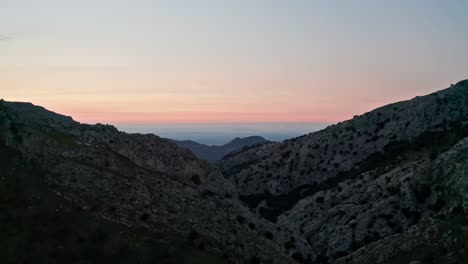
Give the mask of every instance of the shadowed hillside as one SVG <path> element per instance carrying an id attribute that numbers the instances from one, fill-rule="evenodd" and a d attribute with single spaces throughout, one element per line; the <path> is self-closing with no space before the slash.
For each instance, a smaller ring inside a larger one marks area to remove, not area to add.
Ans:
<path id="1" fill-rule="evenodd" d="M 187 238 L 174 235 L 166 236 L 156 233 L 152 234 L 143 229 L 131 227 L 104 219 L 94 215 L 95 208 L 79 207 L 50 190 L 44 180 L 44 173 L 30 165 L 28 169 L 18 153 L 3 145 L 0 145 L 0 229 L 3 233 L 0 237 L 0 259 L 2 263 L 104 263 L 108 262 L 117 263 L 220 263 L 224 261 L 204 252 Z"/>

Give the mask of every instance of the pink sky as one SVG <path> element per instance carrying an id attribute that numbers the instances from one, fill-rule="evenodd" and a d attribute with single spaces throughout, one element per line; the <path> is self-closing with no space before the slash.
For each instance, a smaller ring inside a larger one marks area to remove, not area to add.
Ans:
<path id="1" fill-rule="evenodd" d="M 100 84 L 98 89 L 88 89 L 79 78 L 71 81 L 73 88 L 61 89 L 70 79 L 60 76 L 60 70 L 53 74 L 45 74 L 36 81 L 25 79 L 3 81 L 4 88 L 1 96 L 10 101 L 28 101 L 59 113 L 72 116 L 77 121 L 88 123 L 131 124 L 158 123 L 222 123 L 303 122 L 334 123 L 345 120 L 392 102 L 409 99 L 417 95 L 421 95 L 445 88 L 444 86 L 420 85 L 412 89 L 391 88 L 393 83 L 384 84 L 378 89 L 371 87 L 366 88 L 362 82 L 355 82 L 351 79 L 344 79 L 348 86 L 336 81 L 331 81 L 320 83 L 310 80 L 290 89 L 282 89 L 272 82 L 271 89 L 261 88 L 251 88 L 252 84 L 243 83 L 240 89 L 230 88 L 226 91 L 215 91 L 205 87 L 205 90 L 189 89 L 180 88 L 177 92 L 149 88 L 142 91 L 121 89 L 115 89 L 100 80 L 95 81 Z M 122 78 L 120 85 L 138 84 L 138 80 Z M 183 86 L 191 81 L 186 79 L 177 82 Z M 232 87 L 234 83 L 230 82 L 224 86 Z M 52 80 L 44 82 L 48 77 Z"/>
<path id="2" fill-rule="evenodd" d="M 4 2 L 0 11 L 0 97 L 12 101 L 27 101 L 73 117 L 80 122 L 120 123 L 317 122 L 333 123 L 344 120 L 386 104 L 439 90 L 468 77 L 468 45 L 466 1 L 428 1 L 421 9 L 421 3 L 409 1 L 344 1 L 337 5 L 331 1 L 176 1 L 86 1 L 23 0 Z"/>

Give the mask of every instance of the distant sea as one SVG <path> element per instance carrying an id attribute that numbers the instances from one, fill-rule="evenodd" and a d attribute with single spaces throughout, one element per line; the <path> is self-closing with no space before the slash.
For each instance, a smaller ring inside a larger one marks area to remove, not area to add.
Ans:
<path id="1" fill-rule="evenodd" d="M 131 133 L 152 133 L 164 138 L 169 138 L 179 140 L 192 140 L 203 144 L 212 145 L 221 145 L 226 143 L 237 137 L 261 136 L 270 141 L 281 141 L 299 136 L 325 128 L 330 124 L 318 123 L 215 123 L 204 123 L 202 124 L 121 124 L 116 126 L 119 130 Z"/>

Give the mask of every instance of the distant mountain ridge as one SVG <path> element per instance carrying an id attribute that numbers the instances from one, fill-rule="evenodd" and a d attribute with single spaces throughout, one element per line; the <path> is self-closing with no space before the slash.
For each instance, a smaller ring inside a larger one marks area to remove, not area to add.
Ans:
<path id="1" fill-rule="evenodd" d="M 206 160 L 211 163 L 217 162 L 227 155 L 231 153 L 242 149 L 246 147 L 267 143 L 268 141 L 262 137 L 258 136 L 252 136 L 248 137 L 240 138 L 238 137 L 227 143 L 223 145 L 207 145 L 203 144 L 190 140 L 177 140 L 169 139 L 178 145 L 182 147 L 186 148 L 193 152 L 199 159 Z"/>

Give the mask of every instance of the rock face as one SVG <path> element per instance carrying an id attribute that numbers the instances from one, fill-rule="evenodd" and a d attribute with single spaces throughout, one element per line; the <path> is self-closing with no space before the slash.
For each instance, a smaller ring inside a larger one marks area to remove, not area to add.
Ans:
<path id="1" fill-rule="evenodd" d="M 277 232 L 278 240 L 291 254 L 295 249 L 298 257 L 313 263 L 330 263 L 372 242 L 397 234 L 403 234 L 423 219 L 447 215 L 449 206 L 460 207 L 465 195 L 461 182 L 466 182 L 468 176 L 462 164 L 468 164 L 466 147 L 468 134 L 468 81 L 462 81 L 448 89 L 408 101 L 388 105 L 352 119 L 329 127 L 324 130 L 280 143 L 263 145 L 229 157 L 220 164 L 221 171 L 237 186 L 242 201 L 262 218 L 267 219 L 286 232 Z M 455 192 L 448 191 L 450 182 L 458 182 Z M 454 155 L 453 159 L 443 159 L 449 152 Z"/>
<path id="2" fill-rule="evenodd" d="M 238 151 L 248 147 L 256 146 L 257 145 L 267 143 L 267 141 L 263 137 L 257 136 L 253 136 L 249 137 L 241 138 L 236 138 L 229 142 L 223 145 L 218 146 L 214 145 L 212 146 L 198 143 L 194 141 L 188 140 L 183 141 L 173 140 L 177 145 L 186 148 L 193 152 L 199 159 L 209 161 L 207 162 L 213 163 L 217 162 L 230 153 Z"/>
<path id="3" fill-rule="evenodd" d="M 354 169 L 373 154 L 385 152 L 393 142 L 400 142 L 404 145 L 428 133 L 451 129 L 465 121 L 468 114 L 468 101 L 466 80 L 449 89 L 411 100 L 385 106 L 350 120 L 333 125 L 323 130 L 277 144 L 273 143 L 249 150 L 225 160 L 221 166 L 222 170 L 236 182 L 241 193 L 246 194 L 262 193 L 266 191 L 274 195 L 284 194 L 305 185 L 320 184 L 335 177 L 340 173 Z"/>
<path id="4" fill-rule="evenodd" d="M 144 227 L 155 232 L 178 234 L 191 240 L 197 245 L 232 262 L 299 263 L 408 263 L 461 263 L 466 257 L 467 230 L 468 130 L 468 81 L 463 81 L 439 92 L 386 106 L 314 133 L 280 143 L 269 143 L 245 149 L 229 155 L 215 167 L 198 159 L 190 152 L 167 140 L 151 135 L 127 134 L 105 125 L 85 125 L 30 104 L 0 102 L 0 147 L 10 148 L 21 153 L 25 162 L 38 165 L 46 172 L 45 179 L 51 189 L 68 200 L 105 219 L 127 225 Z"/>

